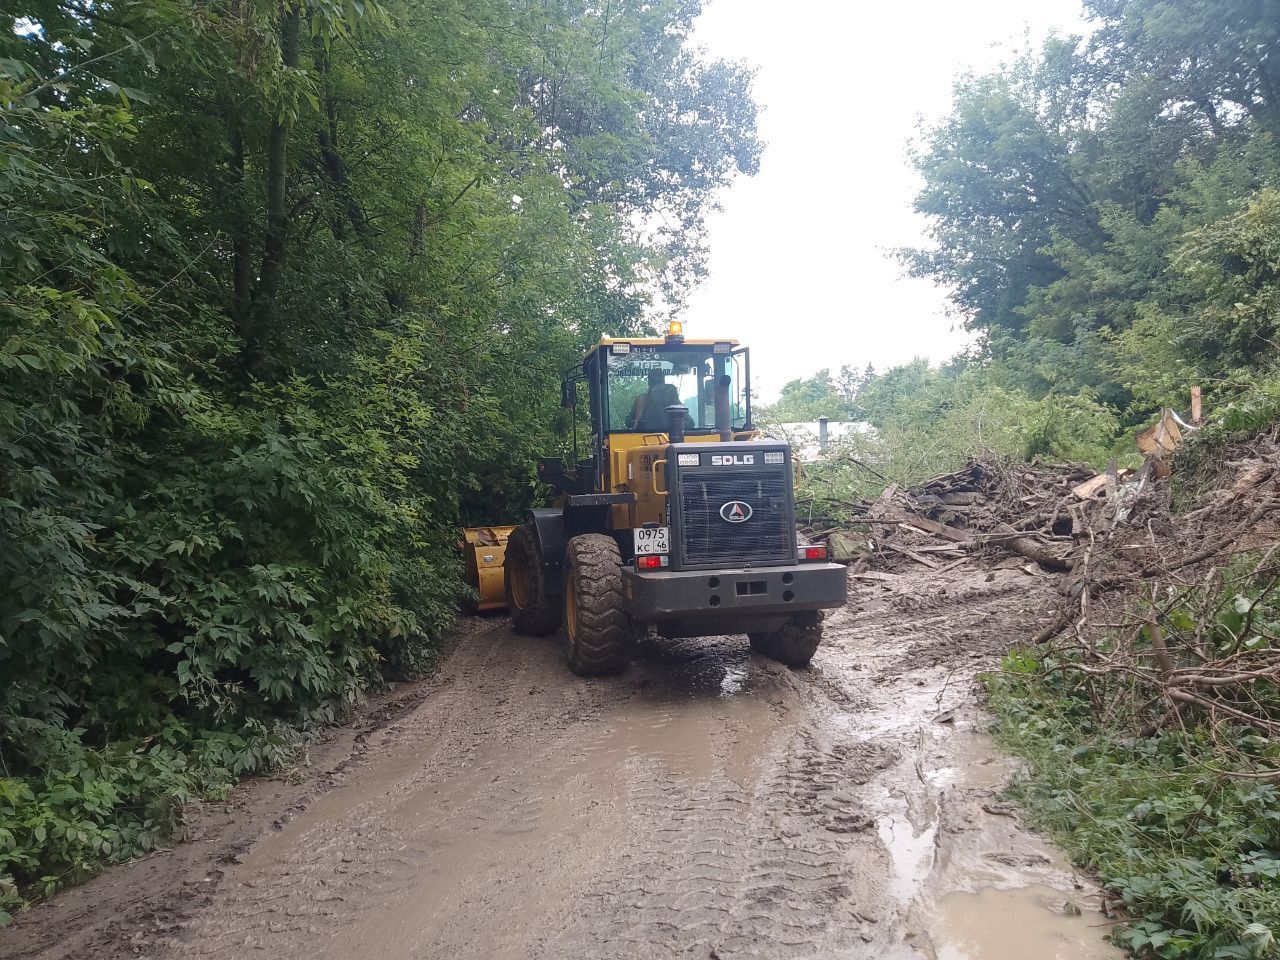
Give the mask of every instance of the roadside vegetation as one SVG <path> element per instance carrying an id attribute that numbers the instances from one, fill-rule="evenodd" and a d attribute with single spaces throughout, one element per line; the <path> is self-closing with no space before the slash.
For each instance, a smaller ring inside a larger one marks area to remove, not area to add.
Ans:
<path id="1" fill-rule="evenodd" d="M 1273 5 L 1236 0 L 1124 0 L 1084 3 L 1093 28 L 1089 38 L 1057 37 L 990 73 L 960 80 L 951 114 L 923 135 L 912 156 L 924 184 L 915 206 L 931 223 L 932 245 L 898 253 L 907 270 L 948 286 L 957 319 L 979 336 L 972 351 L 935 369 L 922 360 L 880 373 L 848 367 L 788 384 L 766 421 L 857 420 L 875 428 L 844 438 L 805 472 L 807 504 L 825 525 L 851 522 L 890 483 L 909 485 L 955 469 L 981 450 L 1013 457 L 1137 466 L 1133 436 L 1168 406 L 1187 417 L 1191 386 L 1203 387 L 1207 422 L 1178 452 L 1163 514 L 1139 538 L 1171 550 L 1228 536 L 1220 554 L 1191 567 L 1135 579 L 1072 631 L 1011 654 L 987 683 L 1002 742 L 1031 763 L 1015 790 L 1033 819 L 1099 875 L 1123 922 L 1115 939 L 1139 957 L 1256 958 L 1280 955 L 1280 671 L 1280 582 L 1273 515 L 1274 427 L 1280 417 L 1280 19 Z M 1234 499 L 1224 500 L 1224 462 L 1259 464 Z M 1076 584 L 1126 574 L 1123 555 L 1108 568 L 1074 573 Z"/>
<path id="2" fill-rule="evenodd" d="M 568 432 L 554 385 L 600 333 L 635 333 L 679 306 L 704 269 L 704 220 L 718 189 L 759 161 L 749 70 L 703 57 L 687 42 L 698 2 L 274 2 L 21 0 L 0 15 L 0 692 L 0 925 L 20 903 L 165 843 L 187 798 L 223 796 L 241 775 L 280 762 L 309 728 L 335 721 L 373 686 L 424 669 L 458 602 L 457 527 L 509 518 L 534 500 L 531 463 Z M 806 494 L 837 521 L 842 506 L 954 469 L 980 449 L 1025 459 L 1135 463 L 1132 434 L 1201 385 L 1210 421 L 1178 455 L 1173 507 L 1191 510 L 1214 486 L 1218 461 L 1280 419 L 1280 15 L 1255 0 L 1088 0 L 1091 36 L 1055 38 L 989 74 L 961 78 L 951 113 L 922 137 L 913 154 L 932 243 L 898 253 L 905 269 L 943 284 L 978 345 L 938 369 L 922 361 L 880 372 L 852 365 L 789 384 L 765 420 L 845 419 L 872 425 L 806 471 Z M 1034 765 L 1020 792 L 1034 816 L 1102 877 L 1130 917 L 1121 941 L 1141 955 L 1202 958 L 1275 956 L 1280 924 L 1279 673 L 1248 677 L 1248 700 L 1170 707 L 1123 664 L 1149 666 L 1159 640 L 1188 657 L 1272 657 L 1280 621 L 1276 560 L 1264 545 L 1211 568 L 1171 597 L 1137 593 L 1115 614 L 1138 628 L 1096 635 L 1090 648 L 1036 647 L 1013 654 L 989 685 L 1003 738 Z M 1111 658 L 1114 677 L 1086 670 L 1086 652 Z"/>
<path id="3" fill-rule="evenodd" d="M 1140 519 L 1090 550 L 1072 575 L 1073 612 L 1049 630 L 1044 642 L 1013 651 L 986 683 L 1001 742 L 1030 763 L 1011 788 L 1036 824 L 1053 834 L 1076 860 L 1099 874 L 1119 922 L 1114 939 L 1137 955 L 1167 958 L 1257 958 L 1277 956 L 1280 921 L 1280 768 L 1280 613 L 1276 482 L 1280 459 L 1280 410 L 1274 392 L 1258 390 L 1225 408 L 1178 450 L 1172 484 L 1136 506 Z"/>
<path id="4" fill-rule="evenodd" d="M 987 682 L 1000 741 L 1031 764 L 1031 771 L 1011 788 L 1034 822 L 1057 838 L 1076 860 L 1098 873 L 1120 921 L 1114 939 L 1137 955 L 1167 958 L 1258 958 L 1276 956 L 1280 918 L 1280 800 L 1275 771 L 1280 758 L 1274 735 L 1280 720 L 1280 692 L 1271 673 L 1280 632 L 1277 567 L 1273 550 L 1241 556 L 1196 587 L 1179 591 L 1175 602 L 1134 599 L 1127 612 L 1132 637 L 1114 631 L 1088 635 L 1088 647 L 1071 648 L 1062 643 L 1015 652 Z M 1152 635 L 1170 650 L 1177 673 L 1161 681 Z M 1207 686 L 1215 695 L 1213 701 L 1198 698 Z M 1174 699 L 1182 691 L 1200 701 Z"/>
<path id="5" fill-rule="evenodd" d="M 556 399 L 559 376 L 602 333 L 638 332 L 663 309 L 676 309 L 703 269 L 704 218 L 720 186 L 755 171 L 759 151 L 748 69 L 703 57 L 687 42 L 699 3 L 337 2 L 18 0 L 0 14 L 0 625 L 0 925 L 17 904 L 164 843 L 186 798 L 222 795 L 241 774 L 274 764 L 308 727 L 333 722 L 371 686 L 424 668 L 458 604 L 457 527 L 507 518 L 533 501 L 531 458 L 555 447 L 565 427 Z"/>

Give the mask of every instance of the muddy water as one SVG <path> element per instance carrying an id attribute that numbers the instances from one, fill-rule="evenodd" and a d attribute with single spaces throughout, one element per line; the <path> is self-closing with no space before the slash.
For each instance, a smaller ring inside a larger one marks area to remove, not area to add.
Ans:
<path id="1" fill-rule="evenodd" d="M 975 704 L 975 674 L 994 665 L 995 656 L 1023 634 L 1037 614 L 1041 585 L 1015 569 L 986 574 L 961 572 L 945 582 L 911 578 L 863 589 L 848 609 L 834 618 L 836 642 L 850 655 L 859 650 L 856 670 L 867 699 L 823 715 L 868 753 L 890 746 L 890 760 L 859 792 L 887 858 L 888 883 L 880 937 L 875 941 L 881 956 L 943 960 L 1000 960 L 1016 958 L 1099 960 L 1124 956 L 1104 939 L 1109 926 L 1098 911 L 1098 890 L 1042 839 L 1024 829 L 1000 794 L 1015 765 L 996 751 L 985 731 L 988 721 Z M 843 656 L 828 668 L 845 689 L 860 689 L 850 667 L 852 656 Z"/>
<path id="2" fill-rule="evenodd" d="M 742 639 L 684 641 L 645 648 L 622 678 L 586 682 L 567 673 L 557 642 L 516 638 L 500 620 L 474 620 L 428 696 L 410 713 L 371 734 L 364 750 L 300 813 L 263 830 L 238 860 L 210 873 L 203 898 L 148 934 L 108 924 L 96 950 L 68 952 L 52 930 L 13 956 L 170 956 L 557 960 L 568 958 L 929 958 L 933 960 L 1113 957 L 1092 889 L 1046 843 L 1022 829 L 998 796 L 1009 768 L 992 750 L 973 700 L 972 676 L 1035 618 L 1039 583 L 1018 572 L 956 573 L 942 582 L 908 579 L 856 588 L 850 606 L 830 617 L 827 641 L 810 671 L 793 672 L 751 655 Z"/>
<path id="3" fill-rule="evenodd" d="M 932 939 L 937 960 L 1028 960 L 1090 960 L 1121 955 L 1101 941 L 1094 919 L 1081 916 L 1072 907 L 1072 901 L 1054 887 L 1033 886 L 1008 889 L 985 888 L 976 892 L 952 892 L 941 897 L 934 907 Z"/>

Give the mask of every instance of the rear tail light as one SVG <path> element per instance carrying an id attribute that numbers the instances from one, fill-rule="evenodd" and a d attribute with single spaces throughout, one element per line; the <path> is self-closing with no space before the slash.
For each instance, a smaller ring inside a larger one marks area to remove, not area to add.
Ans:
<path id="1" fill-rule="evenodd" d="M 664 568 L 669 566 L 669 557 L 665 555 L 644 555 L 636 557 L 636 568 L 642 570 L 652 570 Z"/>
<path id="2" fill-rule="evenodd" d="M 801 559 L 805 561 L 826 561 L 828 553 L 826 545 L 820 546 L 806 546 L 802 548 Z"/>

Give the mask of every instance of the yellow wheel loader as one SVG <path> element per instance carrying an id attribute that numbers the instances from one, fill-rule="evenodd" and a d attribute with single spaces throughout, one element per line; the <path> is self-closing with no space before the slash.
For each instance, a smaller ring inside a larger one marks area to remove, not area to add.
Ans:
<path id="1" fill-rule="evenodd" d="M 756 651 L 794 667 L 808 664 L 822 637 L 822 610 L 844 605 L 847 587 L 844 568 L 827 560 L 826 547 L 799 544 L 796 533 L 791 452 L 788 444 L 765 440 L 751 424 L 749 351 L 733 340 L 686 340 L 675 322 L 664 338 L 604 338 L 562 386 L 563 404 L 575 408 L 581 390 L 590 407 L 591 447 L 568 468 L 559 457 L 539 461 L 538 476 L 561 493 L 558 506 L 534 510 L 523 526 L 467 531 L 468 572 L 485 608 L 505 603 L 518 633 L 548 635 L 564 626 L 571 669 L 585 675 L 615 672 L 626 666 L 628 644 L 646 634 L 689 637 L 745 633 Z M 499 563 L 503 573 L 501 594 L 495 572 Z"/>

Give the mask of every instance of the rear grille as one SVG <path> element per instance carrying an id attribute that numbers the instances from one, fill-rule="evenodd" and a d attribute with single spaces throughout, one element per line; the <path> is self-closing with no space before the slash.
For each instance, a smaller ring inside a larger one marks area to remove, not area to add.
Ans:
<path id="1" fill-rule="evenodd" d="M 684 562 L 688 564 L 739 564 L 753 562 L 794 560 L 795 538 L 790 519 L 787 476 L 786 472 L 746 469 L 681 474 L 678 507 L 681 520 Z M 750 505 L 751 517 L 743 523 L 725 522 L 720 513 L 722 506 L 734 500 Z"/>

